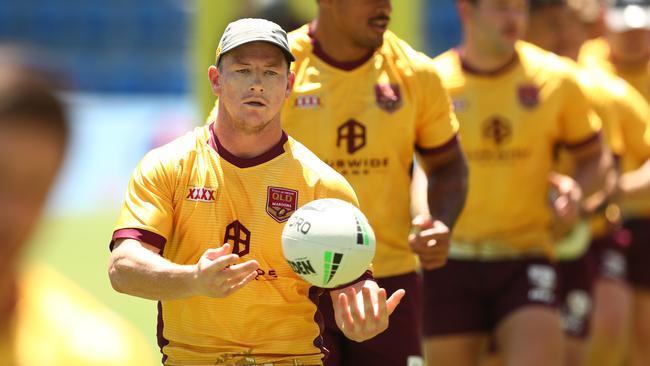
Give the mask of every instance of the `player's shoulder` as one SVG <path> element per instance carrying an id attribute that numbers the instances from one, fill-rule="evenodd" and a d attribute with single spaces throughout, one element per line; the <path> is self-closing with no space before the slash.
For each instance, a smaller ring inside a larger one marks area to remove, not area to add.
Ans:
<path id="1" fill-rule="evenodd" d="M 432 63 L 434 67 L 441 75 L 444 73 L 455 72 L 461 69 L 461 63 L 458 54 L 457 50 L 452 48 L 433 58 Z"/>
<path id="2" fill-rule="evenodd" d="M 386 58 L 391 58 L 393 63 L 410 71 L 414 71 L 416 73 L 427 73 L 434 72 L 432 65 L 432 59 L 422 52 L 415 49 L 407 42 L 399 37 L 394 33 L 389 30 L 387 30 L 384 35 L 384 40 L 379 52 Z"/>
<path id="3" fill-rule="evenodd" d="M 319 184 L 325 185 L 329 188 L 343 187 L 347 188 L 349 184 L 343 176 L 330 166 L 323 161 L 310 150 L 301 143 L 289 136 L 288 141 L 291 153 L 291 158 L 295 160 L 300 166 L 302 168 L 303 176 L 308 180 L 308 184 L 314 185 Z"/>
<path id="4" fill-rule="evenodd" d="M 146 169 L 155 167 L 172 168 L 185 161 L 192 156 L 201 153 L 207 146 L 210 135 L 211 124 L 202 126 L 196 127 L 194 130 L 190 131 L 166 144 L 151 150 L 145 155 L 140 164 L 142 168 Z"/>
<path id="5" fill-rule="evenodd" d="M 572 62 L 568 59 L 555 54 L 530 43 L 522 41 L 518 41 L 515 46 L 520 62 L 525 68 L 542 69 L 547 72 L 556 73 L 570 72 L 573 67 Z"/>
<path id="6" fill-rule="evenodd" d="M 605 38 L 600 37 L 598 38 L 590 39 L 583 43 L 580 49 L 578 60 L 581 64 L 585 61 L 589 61 L 591 59 L 604 59 L 608 57 L 609 51 L 609 45 L 605 39 Z"/>
<path id="7" fill-rule="evenodd" d="M 539 79 L 554 82 L 560 85 L 567 84 L 578 84 L 576 73 L 577 74 L 580 68 L 574 61 L 543 49 L 535 45 L 522 41 L 518 41 L 516 45 L 516 50 L 521 64 L 526 73 Z"/>

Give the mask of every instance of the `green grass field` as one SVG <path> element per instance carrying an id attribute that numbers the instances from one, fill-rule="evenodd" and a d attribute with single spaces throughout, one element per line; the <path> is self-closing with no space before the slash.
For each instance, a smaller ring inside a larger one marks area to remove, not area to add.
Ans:
<path id="1" fill-rule="evenodd" d="M 27 257 L 29 261 L 37 261 L 48 264 L 78 284 L 101 302 L 132 324 L 144 337 L 151 346 L 151 351 L 155 359 L 159 359 L 160 353 L 156 343 L 156 302 L 116 293 L 112 288 L 107 275 L 108 245 L 114 223 L 117 217 L 117 212 L 105 212 L 77 217 L 46 217 L 42 221 L 32 240 L 33 242 Z"/>

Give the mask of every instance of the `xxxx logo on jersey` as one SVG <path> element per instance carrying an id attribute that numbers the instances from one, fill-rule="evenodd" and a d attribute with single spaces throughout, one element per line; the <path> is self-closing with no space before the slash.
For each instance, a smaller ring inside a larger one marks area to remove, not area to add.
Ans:
<path id="1" fill-rule="evenodd" d="M 191 201 L 208 202 L 212 202 L 216 201 L 216 190 L 211 188 L 205 187 L 188 187 L 187 194 L 185 198 Z"/>

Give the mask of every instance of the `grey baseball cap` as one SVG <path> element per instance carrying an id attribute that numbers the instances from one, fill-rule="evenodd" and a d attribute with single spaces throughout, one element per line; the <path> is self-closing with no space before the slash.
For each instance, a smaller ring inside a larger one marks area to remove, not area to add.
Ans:
<path id="1" fill-rule="evenodd" d="M 650 0 L 608 0 L 608 8 L 605 17 L 605 21 L 608 28 L 614 32 L 622 32 L 634 29 L 646 29 L 650 30 Z"/>
<path id="2" fill-rule="evenodd" d="M 229 23 L 225 30 L 217 48 L 215 64 L 218 65 L 222 55 L 242 45 L 252 42 L 261 41 L 270 43 L 280 48 L 283 52 L 289 64 L 295 60 L 289 48 L 287 34 L 280 26 L 275 23 L 265 19 L 255 18 L 244 18 Z"/>

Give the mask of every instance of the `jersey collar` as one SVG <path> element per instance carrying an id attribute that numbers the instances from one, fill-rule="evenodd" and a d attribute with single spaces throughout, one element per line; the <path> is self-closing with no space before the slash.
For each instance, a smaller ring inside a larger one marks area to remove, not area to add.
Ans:
<path id="1" fill-rule="evenodd" d="M 248 168 L 263 164 L 277 157 L 285 152 L 284 145 L 288 140 L 288 136 L 285 131 L 282 131 L 282 136 L 278 143 L 262 154 L 258 156 L 250 158 L 245 158 L 237 157 L 226 149 L 219 141 L 214 132 L 214 122 L 209 127 L 209 135 L 208 144 L 217 152 L 220 157 L 239 168 Z"/>

